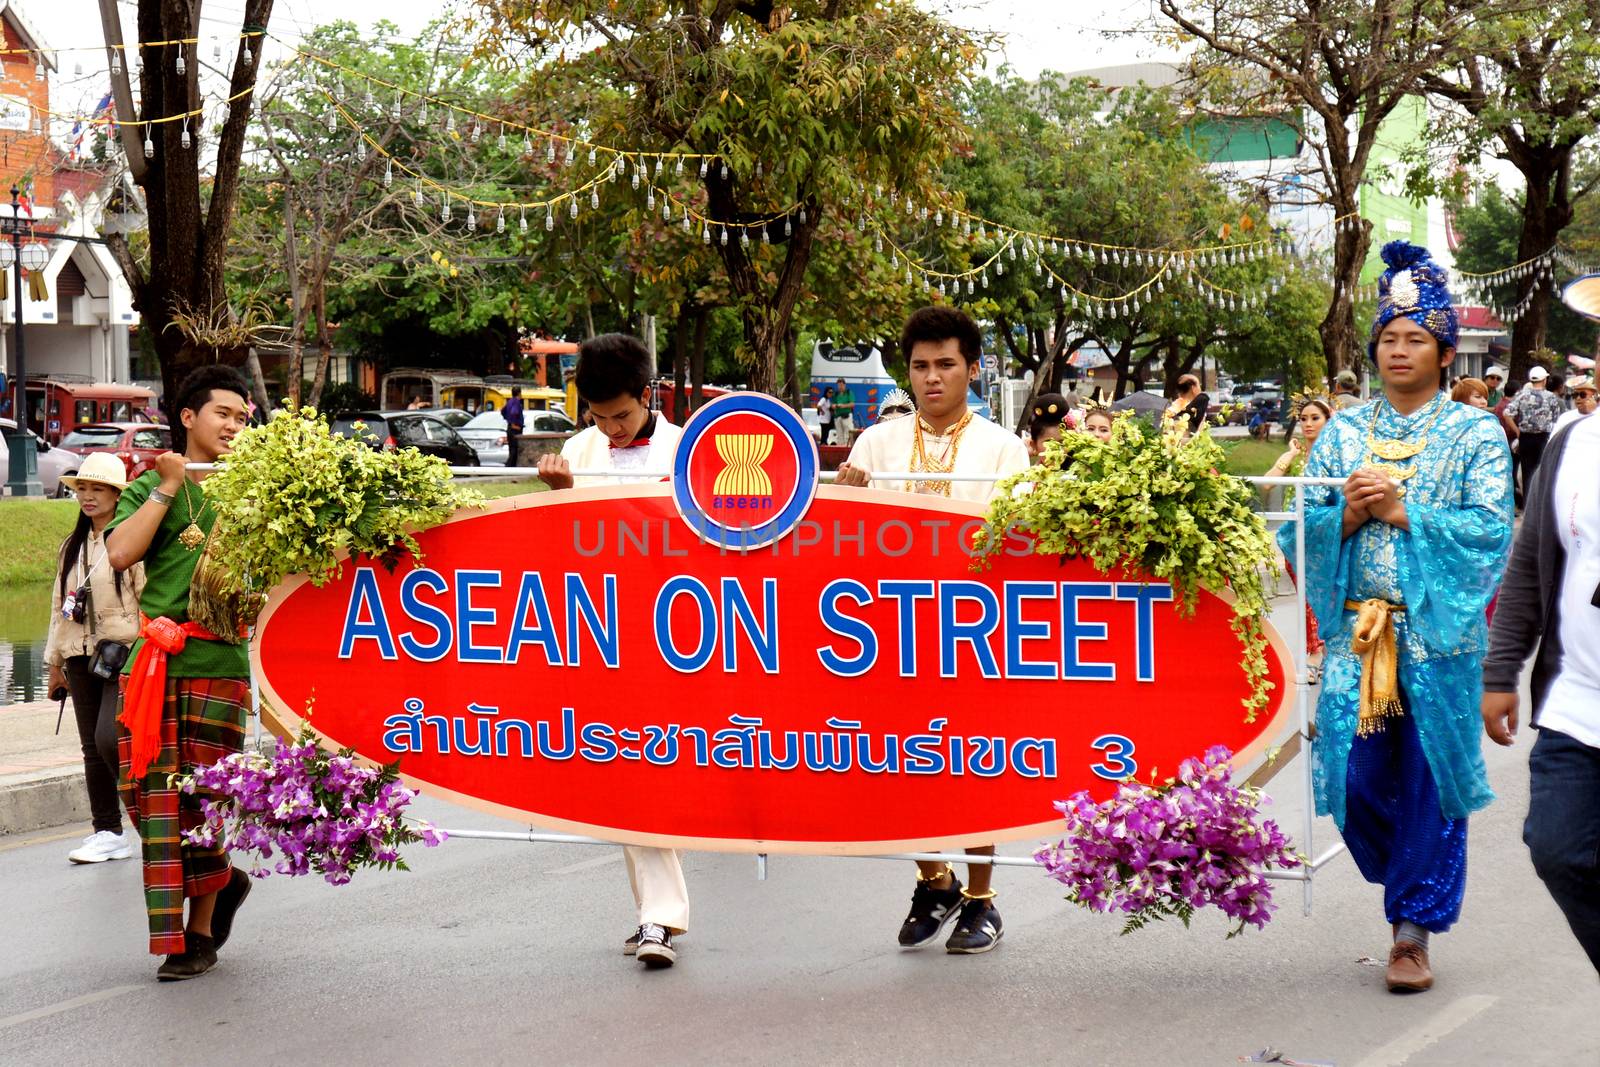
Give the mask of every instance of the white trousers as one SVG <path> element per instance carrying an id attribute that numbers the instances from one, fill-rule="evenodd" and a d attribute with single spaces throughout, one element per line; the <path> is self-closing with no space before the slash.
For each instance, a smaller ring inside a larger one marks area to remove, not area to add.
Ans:
<path id="1" fill-rule="evenodd" d="M 659 924 L 674 933 L 682 933 L 688 929 L 689 915 L 688 891 L 677 850 L 628 845 L 623 847 L 630 882 L 637 907 L 639 924 Z"/>
<path id="2" fill-rule="evenodd" d="M 834 442 L 839 445 L 850 445 L 853 432 L 853 416 L 849 414 L 836 414 L 834 425 Z"/>

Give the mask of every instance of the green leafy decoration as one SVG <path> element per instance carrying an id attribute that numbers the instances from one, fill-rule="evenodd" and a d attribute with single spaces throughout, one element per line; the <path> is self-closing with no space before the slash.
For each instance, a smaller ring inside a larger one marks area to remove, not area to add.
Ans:
<path id="1" fill-rule="evenodd" d="M 209 551 L 237 592 L 270 589 L 291 574 L 304 573 L 319 587 L 340 572 L 340 551 L 376 558 L 393 568 L 403 550 L 421 558 L 414 531 L 442 523 L 458 508 L 481 505 L 481 495 L 456 485 L 444 461 L 407 448 L 381 452 L 355 439 L 332 434 L 323 418 L 308 406 L 297 412 L 279 409 L 266 424 L 241 432 L 219 470 L 205 482 L 207 496 L 216 510 L 219 528 Z"/>
<path id="2" fill-rule="evenodd" d="M 1267 641 L 1263 623 L 1268 611 L 1266 580 L 1277 573 L 1277 554 L 1260 515 L 1252 507 L 1253 492 L 1246 482 L 1222 473 L 1225 451 L 1204 431 L 1187 440 L 1174 431 L 1160 432 L 1138 418 L 1118 417 L 1109 442 L 1074 432 L 1046 446 L 1039 465 L 999 483 L 973 565 L 983 567 L 1003 550 L 1006 530 L 1025 530 L 1035 536 L 1035 552 L 1088 559 L 1102 573 L 1134 568 L 1171 583 L 1178 605 L 1192 615 L 1199 591 L 1233 593 L 1235 614 L 1230 623 L 1245 652 L 1240 664 L 1251 685 L 1244 703 L 1248 723 L 1268 704 Z"/>

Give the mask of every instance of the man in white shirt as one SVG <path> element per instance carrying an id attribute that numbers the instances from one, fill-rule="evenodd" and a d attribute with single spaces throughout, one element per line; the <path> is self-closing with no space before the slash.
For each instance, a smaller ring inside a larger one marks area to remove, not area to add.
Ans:
<path id="1" fill-rule="evenodd" d="M 662 472 L 670 470 L 682 431 L 649 407 L 649 390 L 654 368 L 652 358 L 638 339 L 619 333 L 592 338 L 580 345 L 576 373 L 576 389 L 593 417 L 593 425 L 569 438 L 559 455 L 548 454 L 539 458 L 539 475 L 553 491 L 625 482 L 658 481 Z M 675 850 L 628 845 L 623 848 L 638 912 L 638 930 L 624 942 L 624 951 L 651 968 L 670 967 L 677 956 L 671 939 L 687 930 L 689 911 L 688 893 L 679 855 Z M 638 471 L 634 476 L 574 475 L 574 470 Z"/>
<path id="2" fill-rule="evenodd" d="M 1600 972 L 1600 477 L 1600 419 L 1582 417 L 1555 434 L 1528 492 L 1523 524 L 1517 536 L 1490 631 L 1490 650 L 1484 662 L 1483 720 L 1488 737 L 1502 745 L 1513 745 L 1519 717 L 1518 680 L 1525 660 L 1536 651 L 1531 682 L 1537 739 L 1529 756 L 1531 790 L 1524 835 L 1534 865 L 1596 969 Z"/>
<path id="3" fill-rule="evenodd" d="M 1597 406 L 1597 389 L 1593 378 L 1581 376 L 1568 379 L 1567 387 L 1574 405 L 1572 409 L 1562 413 L 1555 422 L 1552 433 L 1558 432 L 1568 424 L 1593 413 Z"/>
<path id="4" fill-rule="evenodd" d="M 981 367 L 982 335 L 974 321 L 959 309 L 937 306 L 923 308 L 910 315 L 902 334 L 901 351 L 907 354 L 910 383 L 917 409 L 915 415 L 877 423 L 860 434 L 846 463 L 840 466 L 836 484 L 896 489 L 987 504 L 998 480 L 1029 468 L 1027 450 L 1019 438 L 968 409 L 965 398 Z M 964 954 L 986 953 L 999 942 L 1004 930 L 991 887 L 992 866 L 968 863 L 968 884 L 965 888 L 947 863 L 921 863 L 910 912 L 898 932 L 901 947 L 917 949 L 933 942 L 953 918 L 957 926 L 946 943 L 947 953 Z M 874 472 L 958 473 L 995 475 L 984 481 L 874 480 Z M 968 853 L 993 855 L 993 845 L 967 849 Z"/>

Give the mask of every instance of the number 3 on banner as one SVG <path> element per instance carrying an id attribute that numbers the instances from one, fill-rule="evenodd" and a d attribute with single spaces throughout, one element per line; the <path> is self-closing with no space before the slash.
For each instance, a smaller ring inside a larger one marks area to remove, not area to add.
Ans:
<path id="1" fill-rule="evenodd" d="M 1092 748 L 1105 754 L 1104 760 L 1100 763 L 1091 765 L 1090 769 L 1098 776 L 1109 780 L 1118 781 L 1136 776 L 1137 772 L 1137 763 L 1132 757 L 1135 751 L 1135 744 L 1123 735 L 1107 734 L 1098 738 L 1091 744 Z"/>

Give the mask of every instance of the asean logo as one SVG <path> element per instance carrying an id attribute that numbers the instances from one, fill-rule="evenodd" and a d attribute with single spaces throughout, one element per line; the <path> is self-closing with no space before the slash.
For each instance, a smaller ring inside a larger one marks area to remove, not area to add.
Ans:
<path id="1" fill-rule="evenodd" d="M 799 525 L 816 494 L 819 466 L 817 448 L 802 418 L 782 401 L 762 393 L 735 393 L 718 397 L 696 412 L 687 423 L 674 460 L 672 482 L 674 502 L 682 518 L 701 540 L 725 549 L 746 550 L 764 547 L 785 537 Z"/>

